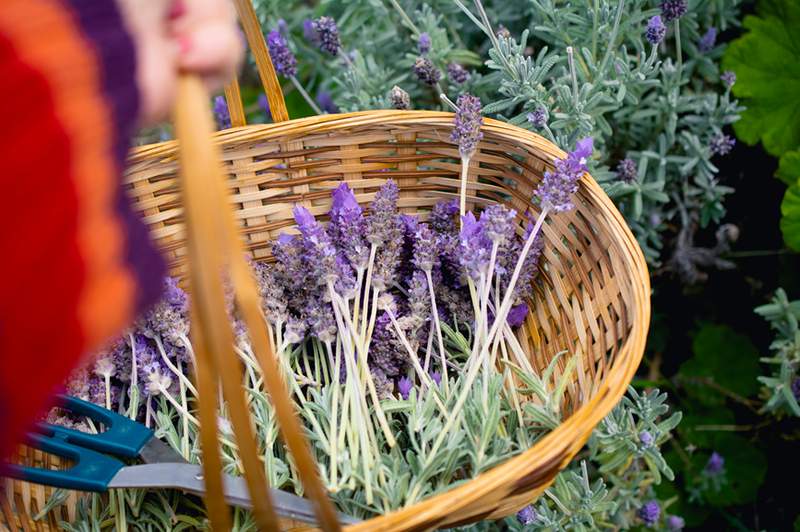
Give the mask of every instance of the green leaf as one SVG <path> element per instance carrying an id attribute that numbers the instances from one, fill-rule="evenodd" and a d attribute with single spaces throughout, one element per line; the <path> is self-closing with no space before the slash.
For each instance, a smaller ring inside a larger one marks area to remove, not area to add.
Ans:
<path id="1" fill-rule="evenodd" d="M 800 178 L 798 181 L 787 189 L 781 204 L 781 209 L 782 217 L 780 221 L 780 227 L 787 246 L 796 251 L 800 251 Z"/>
<path id="2" fill-rule="evenodd" d="M 775 176 L 790 186 L 796 183 L 800 178 L 800 149 L 795 149 L 797 150 L 786 152 L 781 156 L 778 169 L 776 172 Z"/>
<path id="3" fill-rule="evenodd" d="M 800 42 L 796 39 L 800 30 L 800 3 L 795 0 L 760 0 L 759 5 L 759 16 L 746 16 L 742 25 L 750 31 L 730 44 L 723 59 L 723 67 L 736 73 L 737 81 L 733 88 L 734 95 L 742 99 L 747 108 L 742 117 L 734 126 L 737 136 L 747 144 L 754 144 L 761 140 L 768 152 L 777 156 L 800 145 L 800 99 L 796 98 L 800 91 Z"/>
<path id="4" fill-rule="evenodd" d="M 725 401 L 721 388 L 742 396 L 750 396 L 758 392 L 759 386 L 757 378 L 761 373 L 759 365 L 759 352 L 749 338 L 736 332 L 726 325 L 704 324 L 693 339 L 693 348 L 694 356 L 682 364 L 679 372 L 683 377 L 688 393 L 707 405 L 720 405 Z"/>

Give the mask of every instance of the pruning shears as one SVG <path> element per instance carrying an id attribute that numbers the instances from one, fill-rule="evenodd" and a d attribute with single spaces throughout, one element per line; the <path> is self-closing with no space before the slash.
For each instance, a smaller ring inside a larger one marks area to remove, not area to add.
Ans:
<path id="1" fill-rule="evenodd" d="M 93 434 L 45 423 L 38 423 L 33 432 L 28 434 L 25 443 L 30 447 L 71 460 L 74 464 L 70 469 L 53 470 L 9 464 L 5 467 L 4 476 L 33 483 L 80 491 L 101 492 L 115 488 L 170 488 L 201 496 L 205 493 L 202 466 L 189 463 L 168 445 L 155 437 L 154 431 L 135 421 L 94 404 L 66 395 L 60 395 L 60 408 L 80 416 L 84 416 L 103 426 L 105 431 Z M 281 490 L 271 489 L 270 495 L 277 514 L 282 517 L 317 524 L 313 504 L 307 499 Z M 251 502 L 245 480 L 231 475 L 224 475 L 225 502 L 234 506 L 251 508 Z M 354 517 L 338 514 L 342 524 L 352 524 L 358 522 Z M 126 465 L 120 458 L 143 461 L 144 465 Z"/>

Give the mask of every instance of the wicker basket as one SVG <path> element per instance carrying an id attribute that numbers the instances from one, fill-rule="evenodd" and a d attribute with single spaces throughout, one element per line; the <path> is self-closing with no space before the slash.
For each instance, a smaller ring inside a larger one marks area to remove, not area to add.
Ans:
<path id="1" fill-rule="evenodd" d="M 543 228 L 545 246 L 533 310 L 518 336 L 535 369 L 542 370 L 556 353 L 565 350 L 578 356 L 576 378 L 567 392 L 565 421 L 526 452 L 458 487 L 407 508 L 369 520 L 348 530 L 424 530 L 510 515 L 542 493 L 582 447 L 595 426 L 621 398 L 641 359 L 650 318 L 648 273 L 644 257 L 619 212 L 590 175 L 584 175 L 575 199 L 576 210 L 549 217 Z M 247 0 L 237 0 L 242 20 L 268 93 L 275 124 L 232 127 L 214 136 L 222 152 L 233 204 L 246 246 L 256 260 L 270 260 L 270 242 L 282 231 L 293 229 L 292 206 L 303 205 L 317 216 L 329 211 L 331 190 L 344 180 L 352 187 L 359 202 L 367 204 L 385 179 L 395 179 L 400 189 L 400 209 L 425 219 L 432 205 L 441 199 L 458 197 L 460 164 L 457 147 L 448 140 L 454 116 L 450 113 L 415 111 L 373 111 L 282 121 L 286 114 L 279 86 L 251 9 L 240 9 Z M 484 137 L 469 166 L 468 207 L 479 209 L 488 203 L 502 203 L 519 211 L 536 210 L 530 199 L 543 174 L 563 152 L 536 134 L 487 118 L 482 129 Z M 177 180 L 177 141 L 134 148 L 126 175 L 128 190 L 169 260 L 174 274 L 185 274 L 186 248 Z M 46 489 L 14 482 L 7 499 L 0 503 L 0 515 L 18 527 L 49 528 L 29 519 L 44 504 Z M 234 124 L 244 124 L 236 84 L 226 89 Z M 62 518 L 70 513 L 69 504 L 52 510 Z"/>

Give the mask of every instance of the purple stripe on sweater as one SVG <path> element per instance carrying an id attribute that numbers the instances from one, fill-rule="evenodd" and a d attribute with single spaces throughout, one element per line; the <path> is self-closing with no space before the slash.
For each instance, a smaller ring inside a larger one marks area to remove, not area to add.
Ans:
<path id="1" fill-rule="evenodd" d="M 61 0 L 73 14 L 84 35 L 91 43 L 101 71 L 104 96 L 112 119 L 113 137 L 112 146 L 119 182 L 115 202 L 117 213 L 127 231 L 126 240 L 126 260 L 134 274 L 138 284 L 136 307 L 138 311 L 155 302 L 162 289 L 161 279 L 166 272 L 161 254 L 155 249 L 144 223 L 132 210 L 129 199 L 122 186 L 122 172 L 139 111 L 139 94 L 136 82 L 136 58 L 134 44 L 125 27 L 115 1 L 108 0 Z"/>

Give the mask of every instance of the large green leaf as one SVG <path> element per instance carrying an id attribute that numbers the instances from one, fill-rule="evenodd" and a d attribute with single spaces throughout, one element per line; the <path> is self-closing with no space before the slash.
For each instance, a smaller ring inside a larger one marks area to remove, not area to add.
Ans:
<path id="1" fill-rule="evenodd" d="M 761 140 L 768 152 L 777 156 L 800 145 L 800 76 L 800 0 L 760 0 L 758 7 L 759 16 L 745 16 L 743 26 L 751 31 L 730 44 L 723 59 L 723 67 L 736 73 L 737 81 L 733 88 L 734 94 L 742 99 L 747 108 L 742 117 L 734 126 L 737 136 L 748 144 L 754 144 Z"/>
<path id="2" fill-rule="evenodd" d="M 732 392 L 741 396 L 751 396 L 759 391 L 757 376 L 761 374 L 759 363 L 759 352 L 748 337 L 736 332 L 726 325 L 704 324 L 693 339 L 693 348 L 694 356 L 682 364 L 679 372 L 682 377 L 688 393 L 706 405 L 721 405 L 725 400 L 725 393 Z"/>
<path id="3" fill-rule="evenodd" d="M 800 149 L 796 149 L 785 153 L 780 157 L 779 167 L 775 175 L 785 183 L 790 186 L 800 180 Z"/>
<path id="4" fill-rule="evenodd" d="M 781 209 L 782 217 L 780 221 L 781 230 L 785 241 L 788 246 L 796 251 L 800 251 L 800 178 L 796 183 L 787 189 L 781 205 Z"/>

